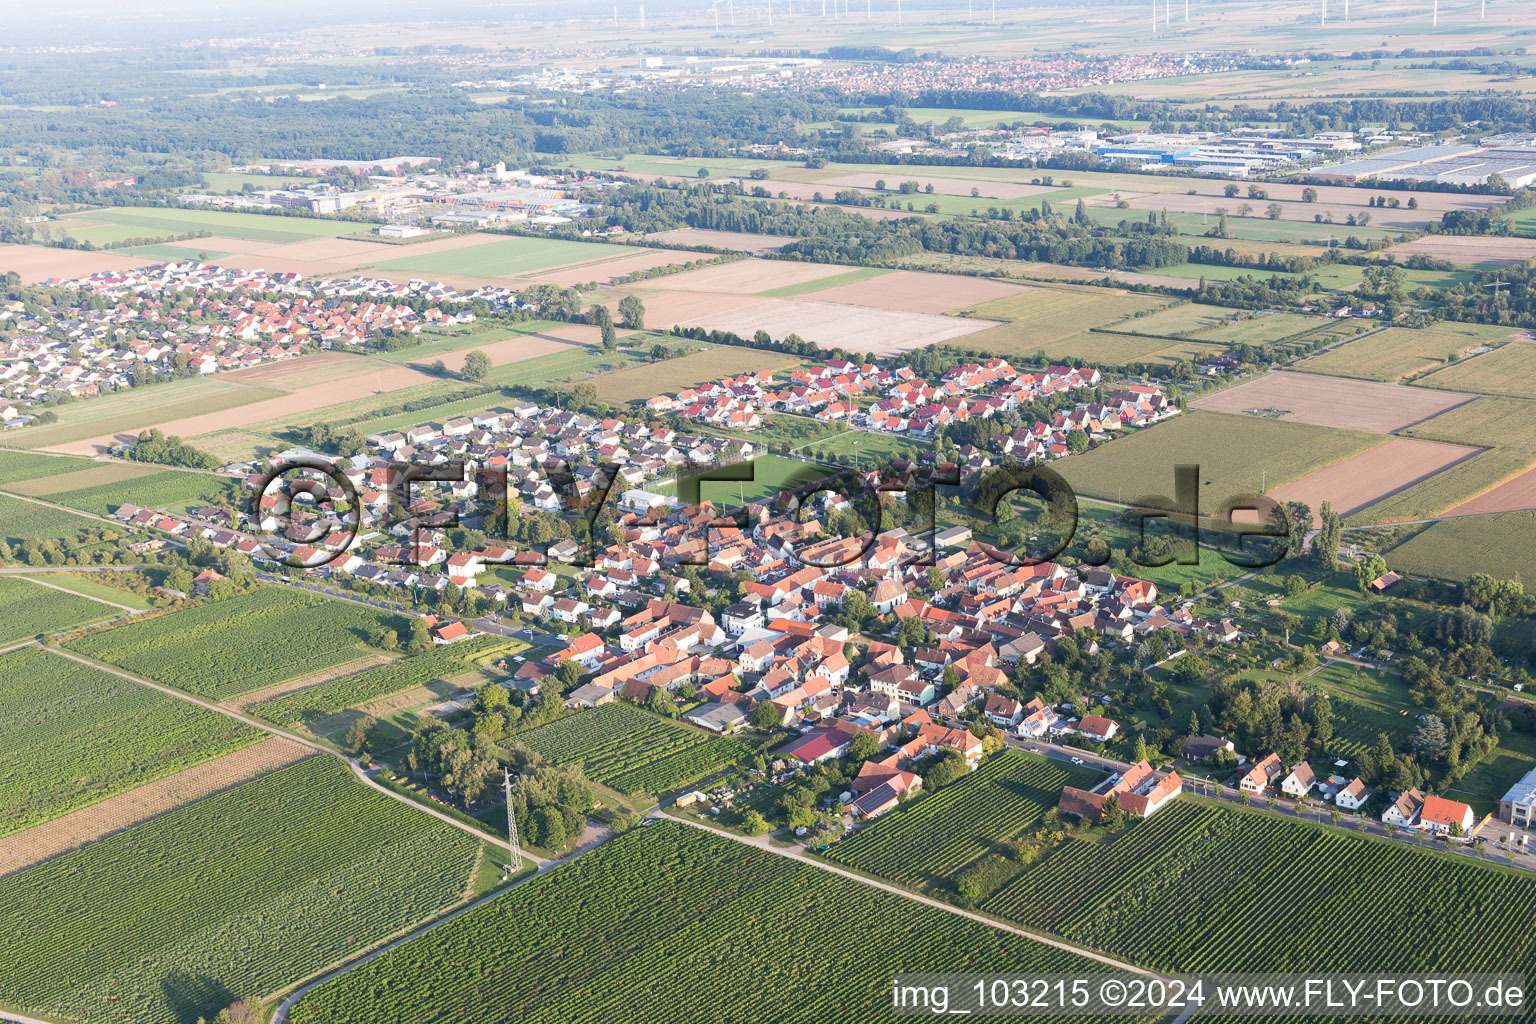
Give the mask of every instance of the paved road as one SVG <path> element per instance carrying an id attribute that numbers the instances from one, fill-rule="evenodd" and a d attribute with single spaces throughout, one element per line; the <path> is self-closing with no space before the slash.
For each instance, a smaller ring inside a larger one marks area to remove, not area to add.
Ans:
<path id="1" fill-rule="evenodd" d="M 798 844 L 788 848 L 773 846 L 768 836 L 748 837 L 718 830 L 694 821 L 672 815 L 657 809 L 656 814 L 669 820 L 800 862 L 859 883 L 1004 931 L 1128 972 L 1149 977 L 1157 977 L 1154 972 L 1072 944 L 1053 937 L 1001 922 L 910 891 L 894 884 L 870 878 L 810 856 Z"/>
<path id="2" fill-rule="evenodd" d="M 117 676 L 218 713 L 270 734 L 301 744 L 317 752 L 344 760 L 358 779 L 374 791 L 496 846 L 510 850 L 510 843 L 492 834 L 470 826 L 447 814 L 397 793 L 374 780 L 357 761 L 308 738 L 283 730 L 233 709 L 200 699 L 62 649 L 44 646 L 44 651 Z M 524 855 L 537 863 L 544 863 L 544 859 L 524 851 Z"/>

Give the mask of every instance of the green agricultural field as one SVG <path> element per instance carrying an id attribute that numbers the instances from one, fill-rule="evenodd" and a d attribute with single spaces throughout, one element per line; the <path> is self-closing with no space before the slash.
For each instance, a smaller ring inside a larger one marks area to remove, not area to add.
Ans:
<path id="1" fill-rule="evenodd" d="M 35 502 L 0 494 L 0 542 L 14 545 L 26 541 L 73 537 L 103 524 Z"/>
<path id="2" fill-rule="evenodd" d="M 1536 513 L 1525 511 L 1493 514 L 1447 520 L 1435 523 L 1389 550 L 1385 557 L 1392 568 L 1401 572 L 1459 581 L 1477 573 L 1486 573 L 1502 579 L 1517 579 L 1529 585 L 1536 582 Z"/>
<path id="3" fill-rule="evenodd" d="M 459 326 L 444 335 L 423 331 L 420 344 L 377 354 L 378 358 L 391 362 L 418 364 L 426 367 L 434 360 L 449 353 L 488 346 L 500 341 L 566 326 L 558 321 L 532 320 L 509 325 L 497 325 L 484 321 L 465 326 Z"/>
<path id="4" fill-rule="evenodd" d="M 148 678 L 210 699 L 224 699 L 352 660 L 369 653 L 364 645 L 374 629 L 400 627 L 399 617 L 350 602 L 271 585 L 225 600 L 210 602 L 86 636 L 70 644 L 79 654 L 111 663 Z"/>
<path id="5" fill-rule="evenodd" d="M 1103 967 L 1074 955 L 682 824 L 662 822 L 623 836 L 310 993 L 293 1008 L 292 1024 L 424 1024 L 456 1020 L 487 1024 L 640 1024 L 653 1021 L 794 1021 L 806 1024 L 869 1024 L 891 1020 L 891 974 L 916 971 L 1092 972 Z M 1080 1019 L 1062 1016 L 1061 1024 L 1081 1024 Z"/>
<path id="6" fill-rule="evenodd" d="M 1249 344 L 1258 345 L 1275 342 L 1317 329 L 1320 322 L 1304 315 L 1281 312 L 1243 318 L 1202 332 L 1195 336 L 1198 340 L 1226 345 Z"/>
<path id="7" fill-rule="evenodd" d="M 1393 382 L 1418 375 L 1462 356 L 1469 348 L 1499 343 L 1510 334 L 1509 329 L 1441 322 L 1424 329 L 1389 328 L 1304 360 L 1292 368 L 1297 370 L 1377 381 Z M 1416 383 L 1456 390 L 1489 392 L 1486 385 L 1496 386 L 1508 379 L 1495 375 L 1494 380 L 1462 371 L 1495 356 L 1496 352 L 1432 374 Z M 1536 389 L 1536 359 L 1531 362 L 1531 384 Z M 1447 374 L 1466 378 L 1461 385 L 1453 386 Z M 1530 347 L 1536 355 L 1536 346 L 1510 346 L 1515 348 Z M 1536 397 L 1535 389 L 1528 397 Z M 1473 382 L 1483 386 L 1470 387 Z"/>
<path id="8" fill-rule="evenodd" d="M 1496 812 L 1499 800 L 1513 785 L 1536 767 L 1536 738 L 1529 733 L 1511 731 L 1503 736 L 1496 747 L 1465 776 L 1443 795 L 1466 802 L 1480 815 Z M 1499 825 L 1489 826 L 1492 833 L 1499 836 Z"/>
<path id="9" fill-rule="evenodd" d="M 1293 821 L 1265 811 L 1213 806 L 1185 797 L 1107 844 L 1070 839 L 983 905 L 983 910 L 1152 968 L 1182 971 L 1304 971 L 1324 957 L 1363 973 L 1412 973 L 1420 971 L 1529 971 L 1536 966 L 1536 939 L 1523 910 L 1536 895 L 1536 881 L 1528 873 L 1496 869 L 1441 852 L 1420 850 L 1400 841 L 1356 835 L 1331 826 Z M 1412 900 L 1381 899 L 1383 880 L 1420 895 Z"/>
<path id="10" fill-rule="evenodd" d="M 1118 325 L 1116 329 L 1154 336 L 1200 338 L 1207 331 L 1224 326 L 1238 317 L 1251 316 L 1246 311 L 1230 308 L 1191 302 L 1185 302 L 1135 318 Z"/>
<path id="11" fill-rule="evenodd" d="M 959 781 L 939 791 L 923 795 L 867 825 L 829 850 L 829 859 L 884 877 L 905 887 L 952 893 L 956 874 L 1038 823 L 1045 811 L 1054 806 L 1064 785 L 1086 787 L 1099 780 L 1101 774 L 1011 749 L 995 755 Z"/>
<path id="12" fill-rule="evenodd" d="M 80 1021 L 124 1020 L 140 1024 L 188 1024 L 240 1000 L 257 1001 L 462 901 L 481 852 L 480 841 L 360 785 L 341 760 L 323 755 L 186 806 L 0 881 L 0 1002 L 22 1012 Z"/>
<path id="13" fill-rule="evenodd" d="M 745 347 L 720 346 L 676 358 L 642 364 L 593 378 L 599 400 L 613 404 L 647 400 L 661 393 L 675 393 L 686 388 L 740 374 L 764 371 L 776 373 L 799 364 L 800 360 L 792 355 Z"/>
<path id="14" fill-rule="evenodd" d="M 134 238 L 154 238 L 204 231 L 217 236 L 282 243 L 332 237 L 355 228 L 353 224 L 316 218 L 173 208 L 107 207 L 62 217 L 59 223 L 72 237 L 98 245 L 110 245 Z"/>
<path id="15" fill-rule="evenodd" d="M 0 836 L 11 834 L 259 741 L 263 733 L 223 715 L 32 646 L 0 656 L 0 828 Z"/>
<path id="16" fill-rule="evenodd" d="M 1416 382 L 1420 386 L 1536 400 L 1536 344 L 1512 342 L 1492 351 L 1438 371 Z M 1489 344 L 1508 337 L 1511 332 L 1506 328 L 1480 328 L 1454 324 L 1472 336 L 1481 331 L 1481 340 L 1473 344 Z M 1442 328 L 1454 325 L 1442 324 Z"/>
<path id="17" fill-rule="evenodd" d="M 0 449 L 0 487 L 12 484 L 89 468 L 94 464 L 87 460 L 6 449 Z"/>
<path id="18" fill-rule="evenodd" d="M 134 504 L 149 508 L 181 512 L 187 508 L 200 506 L 223 491 L 229 479 L 200 473 L 166 470 L 108 483 L 49 494 L 48 500 L 105 517 L 124 504 Z"/>
<path id="19" fill-rule="evenodd" d="M 33 448 L 49 448 L 116 433 L 134 433 L 152 425 L 191 416 L 220 411 L 282 395 L 283 391 L 269 386 L 221 380 L 217 376 L 185 378 L 127 390 L 58 407 L 58 423 L 26 428 L 13 434 L 17 442 Z"/>
<path id="20" fill-rule="evenodd" d="M 764 297 L 788 298 L 820 291 L 830 288 L 855 283 L 883 275 L 891 271 L 880 268 L 860 268 L 816 280 L 787 285 L 755 293 Z"/>
<path id="21" fill-rule="evenodd" d="M 55 500 L 52 495 L 109 484 L 120 484 L 126 481 L 160 473 L 164 468 L 156 465 L 127 462 L 102 463 L 94 461 L 64 459 L 55 461 L 49 471 L 31 479 L 21 479 L 3 485 L 6 490 L 17 495 Z"/>
<path id="22" fill-rule="evenodd" d="M 78 594 L 140 610 L 147 610 L 151 607 L 150 603 L 138 594 L 113 584 L 121 578 L 130 575 L 129 571 L 119 572 L 51 572 L 39 578 L 58 587 L 62 587 Z"/>
<path id="23" fill-rule="evenodd" d="M 428 274 L 496 277 L 535 271 L 566 264 L 578 263 L 637 252 L 635 248 L 605 243 L 586 243 L 558 239 L 511 237 L 457 249 L 410 255 L 369 264 L 373 269 Z"/>
<path id="24" fill-rule="evenodd" d="M 736 762 L 750 750 L 743 741 L 710 735 L 696 728 L 661 718 L 626 703 L 614 703 L 583 711 L 508 739 L 523 744 L 558 765 L 581 763 L 588 777 L 627 796 L 639 792 L 660 793 L 686 785 Z"/>
<path id="25" fill-rule="evenodd" d="M 966 348 L 1008 356 L 1027 356 L 1043 348 L 1050 358 L 1054 352 L 1067 357 L 1068 338 L 1080 337 L 1090 328 L 1116 325 L 1124 329 L 1127 318 L 1165 308 L 1173 303 L 1171 299 L 1095 288 L 1074 288 L 1067 286 L 1041 286 L 1009 297 L 988 302 L 963 311 L 962 315 L 1005 321 L 1004 325 L 967 336 L 960 342 Z"/>
<path id="26" fill-rule="evenodd" d="M 550 387 L 613 372 L 643 364 L 649 357 L 633 350 L 622 349 L 607 353 L 595 347 L 575 347 L 492 368 L 487 378 L 487 383 L 525 387 Z"/>
<path id="27" fill-rule="evenodd" d="M 1243 494 L 1259 493 L 1262 485 L 1271 489 L 1381 443 L 1381 436 L 1267 418 L 1194 411 L 1110 441 L 1086 453 L 1062 460 L 1053 466 L 1079 493 L 1108 500 L 1129 501 L 1152 495 L 1174 496 L 1174 467 L 1180 463 L 1200 466 L 1200 512 L 1214 515 L 1225 501 Z"/>
<path id="28" fill-rule="evenodd" d="M 402 660 L 348 675 L 257 704 L 250 708 L 251 713 L 282 725 L 292 725 L 315 720 L 399 692 L 455 676 L 476 667 L 477 657 L 493 651 L 498 654 L 512 655 L 526 648 L 526 644 L 495 637 L 477 637 L 446 647 L 436 647 Z"/>
<path id="29" fill-rule="evenodd" d="M 15 577 L 0 577 L 0 648 L 45 633 L 52 633 L 85 623 L 111 618 L 121 614 L 121 610 L 76 594 L 64 592 L 27 579 Z"/>

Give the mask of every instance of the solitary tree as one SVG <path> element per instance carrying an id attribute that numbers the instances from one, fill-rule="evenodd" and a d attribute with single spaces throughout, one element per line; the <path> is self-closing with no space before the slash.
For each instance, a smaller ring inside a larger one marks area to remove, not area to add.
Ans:
<path id="1" fill-rule="evenodd" d="M 627 328 L 634 329 L 642 329 L 644 325 L 645 308 L 643 302 L 638 296 L 630 294 L 622 297 L 618 303 L 618 310 L 622 321 Z"/>
<path id="2" fill-rule="evenodd" d="M 471 381 L 483 381 L 491 368 L 491 361 L 488 355 L 479 349 L 467 353 L 460 375 L 465 379 Z"/>

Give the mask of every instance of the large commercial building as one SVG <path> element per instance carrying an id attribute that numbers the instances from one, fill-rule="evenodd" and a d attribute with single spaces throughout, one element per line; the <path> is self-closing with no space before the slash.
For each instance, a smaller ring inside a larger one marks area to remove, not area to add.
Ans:
<path id="1" fill-rule="evenodd" d="M 1365 159 L 1320 167 L 1311 172 L 1315 176 L 1353 182 L 1370 180 L 1387 181 L 1415 181 L 1467 186 L 1487 185 L 1491 176 L 1497 174 L 1511 188 L 1520 188 L 1536 183 L 1536 146 L 1529 144 L 1509 144 L 1509 138 L 1520 143 L 1520 136 L 1503 136 L 1485 140 L 1484 144 L 1454 143 L 1417 147 L 1379 154 Z"/>
<path id="2" fill-rule="evenodd" d="M 1521 827 L 1530 827 L 1536 814 L 1536 769 L 1533 769 L 1512 786 L 1501 799 L 1498 806 L 1497 819 Z"/>

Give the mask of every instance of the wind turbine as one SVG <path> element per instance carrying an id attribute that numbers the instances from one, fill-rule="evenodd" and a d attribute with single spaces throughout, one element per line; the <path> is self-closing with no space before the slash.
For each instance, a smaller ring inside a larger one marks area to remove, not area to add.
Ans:
<path id="1" fill-rule="evenodd" d="M 1165 25 L 1171 25 L 1172 15 L 1172 0 L 1166 0 L 1165 11 Z"/>
<path id="2" fill-rule="evenodd" d="M 1189 0 L 1184 0 L 1184 21 L 1187 25 L 1189 21 Z"/>
<path id="3" fill-rule="evenodd" d="M 1321 25 L 1325 27 L 1327 19 L 1327 0 L 1321 0 Z"/>
<path id="4" fill-rule="evenodd" d="M 642 4 L 639 9 L 639 26 L 642 31 L 645 29 L 645 14 L 644 7 Z"/>
<path id="5" fill-rule="evenodd" d="M 902 24 L 902 5 L 901 0 L 897 0 L 897 24 L 899 28 Z"/>
<path id="6" fill-rule="evenodd" d="M 1439 0 L 1434 0 L 1433 17 L 1433 26 L 1438 27 L 1438 14 Z"/>
<path id="7" fill-rule="evenodd" d="M 727 0 L 729 24 L 734 29 L 734 0 Z"/>
<path id="8" fill-rule="evenodd" d="M 715 32 L 719 32 L 719 0 L 714 0 L 711 4 L 711 9 L 714 19 Z"/>
<path id="9" fill-rule="evenodd" d="M 996 0 L 991 0 L 991 22 L 995 24 L 996 18 Z"/>

